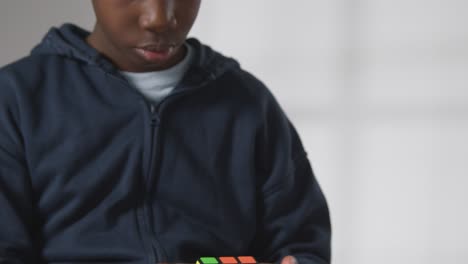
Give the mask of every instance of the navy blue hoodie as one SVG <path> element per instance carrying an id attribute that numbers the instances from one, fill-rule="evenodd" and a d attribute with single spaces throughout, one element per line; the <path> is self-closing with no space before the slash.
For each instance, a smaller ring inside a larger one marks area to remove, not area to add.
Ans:
<path id="1" fill-rule="evenodd" d="M 178 86 L 157 106 L 151 104 L 119 74 L 118 69 L 107 59 L 86 43 L 85 38 L 90 32 L 71 24 L 65 24 L 58 28 L 52 28 L 31 54 L 0 69 L 0 263 L 128 263 L 193 262 L 201 256 L 228 256 L 251 255 L 259 261 L 280 261 L 282 257 L 290 254 L 296 256 L 301 264 L 329 263 L 331 232 L 327 203 L 317 182 L 298 134 L 273 95 L 260 81 L 242 69 L 236 61 L 220 54 L 193 38 L 186 40 L 194 47 L 195 56 L 193 64 Z"/>

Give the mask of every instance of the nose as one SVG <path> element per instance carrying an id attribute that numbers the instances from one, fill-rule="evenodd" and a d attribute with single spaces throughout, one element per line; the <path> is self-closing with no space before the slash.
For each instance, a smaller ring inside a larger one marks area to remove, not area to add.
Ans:
<path id="1" fill-rule="evenodd" d="M 176 24 L 176 20 L 174 14 L 174 0 L 147 0 L 143 2 L 141 6 L 142 10 L 139 22 L 142 28 L 152 31 L 157 32 L 163 32 L 168 30 L 168 29 Z"/>

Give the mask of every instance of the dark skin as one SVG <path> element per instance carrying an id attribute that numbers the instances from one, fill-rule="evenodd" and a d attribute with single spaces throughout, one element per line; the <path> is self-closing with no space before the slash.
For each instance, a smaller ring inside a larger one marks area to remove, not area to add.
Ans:
<path id="1" fill-rule="evenodd" d="M 93 6 L 96 16 L 96 23 L 92 32 L 85 41 L 114 63 L 120 70 L 132 72 L 144 72 L 164 70 L 173 66 L 182 60 L 185 55 L 186 51 L 183 45 L 199 11 L 201 0 L 92 0 Z M 297 264 L 297 259 L 292 256 L 285 256 L 280 264 Z"/>
<path id="2" fill-rule="evenodd" d="M 113 62 L 120 70 L 132 72 L 143 72 L 164 70 L 173 66 L 182 60 L 186 51 L 183 44 L 197 16 L 201 0 L 93 0 L 92 2 L 96 17 L 96 23 L 92 32 L 86 41 Z"/>

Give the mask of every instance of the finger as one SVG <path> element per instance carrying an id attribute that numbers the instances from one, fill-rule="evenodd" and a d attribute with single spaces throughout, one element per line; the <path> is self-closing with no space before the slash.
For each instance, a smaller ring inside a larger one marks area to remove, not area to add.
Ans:
<path id="1" fill-rule="evenodd" d="M 296 258 L 293 256 L 289 255 L 289 256 L 284 257 L 281 262 L 281 264 L 298 264 Z"/>

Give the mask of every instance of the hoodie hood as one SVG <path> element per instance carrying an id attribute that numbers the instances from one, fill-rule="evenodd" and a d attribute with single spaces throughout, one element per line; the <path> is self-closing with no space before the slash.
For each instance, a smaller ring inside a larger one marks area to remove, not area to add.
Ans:
<path id="1" fill-rule="evenodd" d="M 32 49 L 31 55 L 38 55 L 43 54 L 63 56 L 71 59 L 80 61 L 90 65 L 94 65 L 102 68 L 107 72 L 116 74 L 119 70 L 113 63 L 85 41 L 90 32 L 76 25 L 70 23 L 66 23 L 58 27 L 52 27 L 43 38 L 41 42 Z M 194 58 L 192 68 L 189 72 L 198 75 L 195 79 L 199 81 L 201 77 L 204 79 L 215 79 L 229 69 L 235 67 L 239 67 L 239 63 L 234 59 L 226 57 L 215 51 L 208 46 L 203 44 L 196 38 L 189 38 L 185 41 L 190 44 L 194 49 Z"/>

